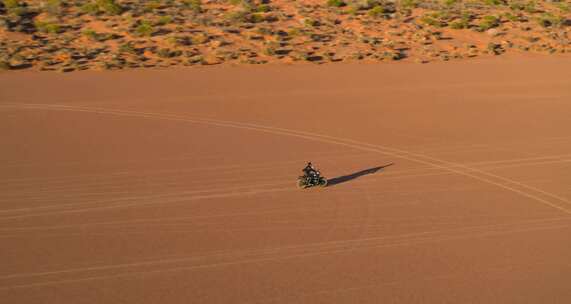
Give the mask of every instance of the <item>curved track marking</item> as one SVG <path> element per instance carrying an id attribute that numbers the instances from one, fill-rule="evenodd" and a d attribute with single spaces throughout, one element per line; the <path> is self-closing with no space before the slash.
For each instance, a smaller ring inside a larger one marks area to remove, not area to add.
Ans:
<path id="1" fill-rule="evenodd" d="M 515 193 L 556 209 L 567 214 L 571 214 L 571 210 L 544 199 L 528 191 L 537 192 L 566 203 L 571 204 L 568 200 L 550 193 L 515 181 L 460 164 L 449 162 L 424 155 L 393 148 L 370 144 L 348 139 L 313 133 L 247 123 L 241 123 L 168 114 L 157 113 L 106 109 L 102 108 L 80 107 L 60 105 L 25 104 L 7 104 L 3 106 L 22 109 L 37 109 L 94 113 L 134 117 L 187 122 L 201 124 L 250 130 L 305 139 L 315 141 L 345 146 L 359 150 L 375 152 L 406 160 L 431 166 L 478 180 Z M 495 178 L 511 185 L 502 184 L 489 178 Z M 517 185 L 527 190 L 516 189 L 513 185 Z M 479 176 L 474 174 L 484 175 Z"/>
<path id="2" fill-rule="evenodd" d="M 164 264 L 208 258 L 219 257 L 227 257 L 232 258 L 246 255 L 275 253 L 280 254 L 288 250 L 325 249 L 335 248 L 339 246 L 349 246 L 350 250 L 356 244 L 363 244 L 369 242 L 392 240 L 401 240 L 418 237 L 424 237 L 433 235 L 437 237 L 447 233 L 460 233 L 458 236 L 473 232 L 502 232 L 509 228 L 514 229 L 525 225 L 525 228 L 535 228 L 530 225 L 545 224 L 570 221 L 571 217 L 560 217 L 556 218 L 548 218 L 527 220 L 509 224 L 495 224 L 471 226 L 453 229 L 441 230 L 433 230 L 420 232 L 408 233 L 397 235 L 369 237 L 361 239 L 353 239 L 304 244 L 300 245 L 293 245 L 260 249 L 219 251 L 215 251 L 207 255 L 201 255 L 181 258 L 153 260 L 141 262 L 129 263 L 89 267 L 33 273 L 6 275 L 0 276 L 0 280 L 22 277 L 30 277 L 87 271 L 102 270 L 139 266 Z M 491 229 L 486 231 L 482 229 Z"/>
<path id="3" fill-rule="evenodd" d="M 161 204 L 183 202 L 207 199 L 221 198 L 261 194 L 282 191 L 289 191 L 296 190 L 292 187 L 286 188 L 279 188 L 260 190 L 254 190 L 238 192 L 220 193 L 196 195 L 187 197 L 183 196 L 179 197 L 175 197 L 158 201 L 153 200 L 144 202 L 137 202 L 122 204 L 107 206 L 102 206 L 79 209 L 75 209 L 40 213 L 7 216 L 0 218 L 0 220 L 10 220 L 24 218 L 52 215 L 71 214 L 92 211 L 96 211 L 114 209 L 135 206 L 144 206 Z M 117 199 L 113 201 L 120 201 L 124 200 L 132 202 L 133 198 L 125 198 L 123 199 Z M 201 193 L 206 191 L 197 191 Z M 140 198 L 146 198 L 145 196 Z"/>
<path id="4" fill-rule="evenodd" d="M 355 248 L 346 243 L 344 246 L 315 248 L 313 252 L 293 252 L 283 256 L 283 252 L 277 252 L 278 256 L 258 256 L 250 257 L 249 255 L 243 256 L 229 256 L 232 258 L 242 258 L 241 260 L 235 261 L 227 261 L 207 263 L 196 265 L 174 267 L 155 270 L 124 272 L 116 274 L 106 274 L 72 279 L 52 280 L 42 282 L 28 283 L 0 287 L 0 290 L 8 290 L 76 283 L 106 279 L 145 276 L 185 271 L 194 271 L 196 270 L 247 264 L 268 262 L 324 255 L 338 254 L 355 251 Z M 570 223 L 555 225 L 546 225 L 538 227 L 528 227 L 521 229 L 516 229 L 496 231 L 485 231 L 468 234 L 460 235 L 413 238 L 409 240 L 398 240 L 394 243 L 385 243 L 361 244 L 358 250 L 365 250 L 403 246 L 409 246 L 429 243 L 433 243 L 470 238 L 475 238 L 490 237 L 509 234 L 547 230 L 562 229 L 570 227 Z M 45 273 L 38 276 L 47 276 L 52 274 Z M 57 271 L 60 273 L 66 273 L 71 271 Z M 89 270 L 82 271 L 94 271 L 96 267 Z M 130 267 L 128 266 L 123 266 L 119 268 Z M 79 270 L 70 270 L 76 272 Z M 13 275 L 12 278 L 19 275 Z"/>

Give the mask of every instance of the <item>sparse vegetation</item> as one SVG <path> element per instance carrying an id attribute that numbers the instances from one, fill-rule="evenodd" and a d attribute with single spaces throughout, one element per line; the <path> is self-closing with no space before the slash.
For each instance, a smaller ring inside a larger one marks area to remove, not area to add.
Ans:
<path id="1" fill-rule="evenodd" d="M 342 0 L 327 0 L 327 5 L 331 7 L 341 7 L 346 6 L 346 3 Z"/>
<path id="2" fill-rule="evenodd" d="M 151 22 L 146 20 L 143 20 L 137 25 L 135 31 L 136 35 L 143 37 L 148 37 L 152 35 L 155 31 L 155 30 Z"/>
<path id="3" fill-rule="evenodd" d="M 557 16 L 553 14 L 549 13 L 545 13 L 543 14 L 537 18 L 537 22 L 543 27 L 558 27 L 563 23 L 564 19 L 562 16 Z"/>
<path id="4" fill-rule="evenodd" d="M 385 11 L 384 7 L 380 5 L 376 5 L 376 6 L 369 10 L 368 13 L 369 16 L 377 18 L 379 17 L 383 17 L 385 15 Z"/>
<path id="5" fill-rule="evenodd" d="M 184 3 L 185 5 L 195 13 L 201 13 L 203 10 L 202 5 L 202 1 L 200 0 L 185 0 Z"/>
<path id="6" fill-rule="evenodd" d="M 83 5 L 82 8 L 83 12 L 94 15 L 99 13 L 111 15 L 118 15 L 122 13 L 123 9 L 119 4 L 117 4 L 115 0 L 94 0 L 90 2 Z"/>
<path id="7" fill-rule="evenodd" d="M 55 34 L 60 32 L 62 27 L 58 24 L 50 22 L 42 21 L 35 21 L 34 24 L 37 30 L 43 33 Z"/>
<path id="8" fill-rule="evenodd" d="M 169 24 L 173 21 L 173 17 L 169 16 L 163 16 L 159 18 L 157 22 L 157 25 L 161 26 Z"/>
<path id="9" fill-rule="evenodd" d="M 46 0 L 42 2 L 43 9 L 50 15 L 55 16 L 59 16 L 62 12 L 62 5 L 61 0 Z"/>
<path id="10" fill-rule="evenodd" d="M 440 0 L 430 1 L 408 0 L 321 0 L 314 2 L 287 2 L 283 0 L 220 0 L 212 1 L 190 0 L 157 0 L 139 1 L 117 0 L 0 0 L 0 29 L 6 33 L 17 32 L 19 39 L 13 39 L 8 35 L 0 36 L 0 59 L 11 69 L 22 69 L 28 66 L 67 71 L 100 67 L 107 69 L 179 65 L 214 64 L 228 61 L 256 64 L 274 60 L 324 62 L 360 60 L 412 60 L 425 62 L 501 54 L 520 50 L 549 53 L 571 53 L 569 20 L 570 2 L 560 0 L 546 1 L 524 0 Z M 493 37 L 501 37 L 502 43 L 490 48 L 459 48 L 457 38 L 468 29 L 477 31 L 461 38 L 471 40 L 471 45 L 484 45 Z M 38 43 L 45 38 L 49 43 Z M 77 67 L 77 61 L 81 62 L 81 68 Z"/>
<path id="11" fill-rule="evenodd" d="M 498 17 L 490 15 L 486 15 L 488 16 L 484 16 L 478 25 L 478 29 L 481 31 L 485 31 L 498 26 L 500 25 L 500 20 Z"/>

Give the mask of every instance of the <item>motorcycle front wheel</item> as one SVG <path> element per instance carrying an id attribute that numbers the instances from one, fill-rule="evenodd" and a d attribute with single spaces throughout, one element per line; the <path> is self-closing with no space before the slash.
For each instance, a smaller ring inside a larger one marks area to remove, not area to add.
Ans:
<path id="1" fill-rule="evenodd" d="M 301 189 L 304 189 L 308 187 L 308 185 L 307 185 L 305 180 L 300 178 L 299 178 L 297 182 L 297 187 Z"/>

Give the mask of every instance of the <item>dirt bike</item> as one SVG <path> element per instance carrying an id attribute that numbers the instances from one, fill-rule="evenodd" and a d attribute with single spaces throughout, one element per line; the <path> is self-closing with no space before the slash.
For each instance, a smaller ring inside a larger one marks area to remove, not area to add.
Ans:
<path id="1" fill-rule="evenodd" d="M 298 187 L 302 189 L 318 186 L 324 187 L 327 186 L 327 180 L 326 178 L 319 175 L 310 176 L 306 175 L 302 175 L 304 176 L 299 176 L 298 179 L 297 183 Z"/>

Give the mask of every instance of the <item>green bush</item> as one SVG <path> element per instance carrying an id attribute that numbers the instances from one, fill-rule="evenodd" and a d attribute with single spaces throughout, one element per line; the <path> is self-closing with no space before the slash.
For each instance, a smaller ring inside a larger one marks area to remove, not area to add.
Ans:
<path id="1" fill-rule="evenodd" d="M 122 13 L 123 9 L 122 7 L 115 2 L 115 0 L 97 0 L 96 2 L 99 8 L 99 10 L 105 13 L 112 15 L 118 15 Z"/>
<path id="2" fill-rule="evenodd" d="M 60 32 L 61 28 L 59 24 L 49 22 L 39 21 L 35 21 L 34 24 L 37 30 L 43 33 L 55 34 Z"/>
<path id="3" fill-rule="evenodd" d="M 21 6 L 20 2 L 17 0 L 3 0 L 3 3 L 6 9 L 9 10 L 17 8 Z"/>
<path id="4" fill-rule="evenodd" d="M 5 7 L 8 14 L 18 16 L 24 15 L 27 12 L 26 7 L 22 6 L 22 4 L 17 0 L 3 0 L 4 7 Z"/>
<path id="5" fill-rule="evenodd" d="M 401 3 L 401 7 L 404 8 L 409 9 L 416 8 L 418 5 L 418 1 L 416 0 L 402 0 Z"/>
<path id="6" fill-rule="evenodd" d="M 463 20 L 457 20 L 451 23 L 450 24 L 450 28 L 455 29 L 464 29 L 468 28 L 469 24 Z"/>
<path id="7" fill-rule="evenodd" d="M 269 5 L 265 4 L 260 4 L 262 5 L 259 5 L 255 8 L 256 12 L 269 12 L 271 11 L 271 7 Z"/>
<path id="8" fill-rule="evenodd" d="M 151 23 L 151 22 L 144 20 L 136 27 L 135 32 L 138 36 L 145 36 L 147 37 L 152 35 L 155 31 Z"/>
<path id="9" fill-rule="evenodd" d="M 172 23 L 173 19 L 171 16 L 161 16 L 157 22 L 157 25 L 161 25 L 159 26 L 166 25 Z"/>
<path id="10" fill-rule="evenodd" d="M 384 7 L 380 5 L 378 5 L 374 7 L 367 12 L 368 15 L 375 18 L 383 17 L 385 15 L 386 11 Z"/>
<path id="11" fill-rule="evenodd" d="M 331 7 L 341 7 L 346 6 L 346 3 L 342 0 L 327 0 L 327 5 Z"/>
<path id="12" fill-rule="evenodd" d="M 485 31 L 496 27 L 500 25 L 500 20 L 498 17 L 490 15 L 483 17 L 478 26 L 480 31 Z"/>
<path id="13" fill-rule="evenodd" d="M 248 14 L 248 21 L 254 23 L 260 23 L 265 21 L 265 17 L 263 14 L 259 13 Z"/>
<path id="14" fill-rule="evenodd" d="M 461 1 L 459 0 L 444 0 L 444 5 L 450 7 L 456 5 Z"/>
<path id="15" fill-rule="evenodd" d="M 524 6 L 524 10 L 529 13 L 536 13 L 537 11 L 536 5 L 535 1 L 530 1 Z"/>
<path id="16" fill-rule="evenodd" d="M 119 52 L 131 54 L 136 54 L 137 52 L 136 50 L 131 43 L 125 43 L 119 46 Z"/>
<path id="17" fill-rule="evenodd" d="M 158 50 L 157 55 L 162 58 L 170 58 L 177 57 L 181 55 L 182 55 L 182 51 L 178 50 L 174 50 L 174 51 L 167 48 L 163 48 Z"/>
<path id="18" fill-rule="evenodd" d="M 247 21 L 249 14 L 247 11 L 240 10 L 238 11 L 231 12 L 226 15 L 226 18 L 234 22 L 243 22 Z"/>
<path id="19" fill-rule="evenodd" d="M 561 12 L 566 13 L 567 13 L 571 12 L 571 3 L 558 3 L 557 6 Z"/>
<path id="20" fill-rule="evenodd" d="M 470 25 L 470 21 L 472 20 L 473 16 L 469 13 L 464 13 L 459 20 L 455 20 L 454 22 L 450 23 L 450 27 L 453 29 L 465 29 L 469 27 Z"/>
<path id="21" fill-rule="evenodd" d="M 484 3 L 488 5 L 496 6 L 501 5 L 507 5 L 507 1 L 505 0 L 484 0 Z"/>
<path id="22" fill-rule="evenodd" d="M 57 16 L 61 14 L 62 6 L 61 1 L 59 0 L 48 0 L 44 2 L 44 10 L 49 14 L 53 16 Z"/>
<path id="23" fill-rule="evenodd" d="M 420 18 L 420 21 L 428 25 L 436 27 L 443 27 L 447 25 L 446 23 L 441 20 L 440 19 L 438 14 L 427 14 L 429 15 L 425 15 Z"/>
<path id="24" fill-rule="evenodd" d="M 202 8 L 202 4 L 201 0 L 185 0 L 185 5 L 194 12 L 196 13 L 200 13 L 204 10 Z"/>
<path id="25" fill-rule="evenodd" d="M 87 14 L 94 15 L 98 13 L 99 11 L 97 4 L 93 3 L 87 3 L 81 6 L 81 10 L 82 12 Z"/>
<path id="26" fill-rule="evenodd" d="M 92 40 L 98 40 L 98 34 L 94 30 L 88 29 L 89 30 L 84 30 L 82 33 L 83 35 Z"/>
<path id="27" fill-rule="evenodd" d="M 320 25 L 319 21 L 315 20 L 316 19 L 306 18 L 303 22 L 306 26 L 311 27 L 315 27 Z"/>
<path id="28" fill-rule="evenodd" d="M 104 13 L 110 15 L 118 15 L 123 12 L 123 8 L 117 4 L 115 0 L 97 0 L 84 4 L 81 8 L 82 12 L 94 15 L 100 13 Z"/>
<path id="29" fill-rule="evenodd" d="M 543 15 L 537 18 L 537 22 L 543 27 L 556 27 L 560 26 L 563 22 L 564 18 L 560 16 L 556 16 L 550 13 L 544 13 Z"/>

